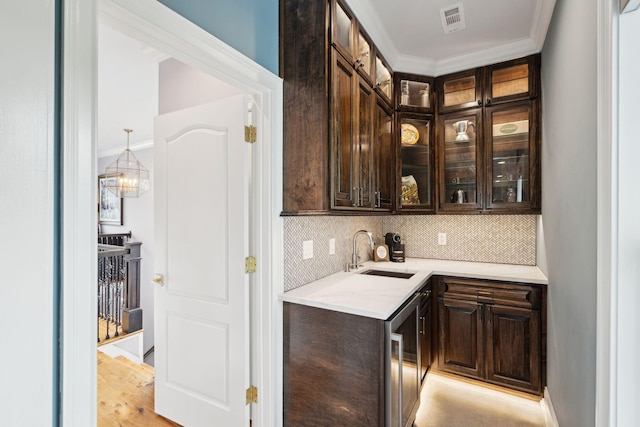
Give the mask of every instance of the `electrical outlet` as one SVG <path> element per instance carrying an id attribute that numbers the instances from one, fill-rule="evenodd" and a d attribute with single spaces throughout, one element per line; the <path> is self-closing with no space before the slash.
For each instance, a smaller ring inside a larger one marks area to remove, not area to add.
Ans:
<path id="1" fill-rule="evenodd" d="M 331 238 L 330 240 L 329 238 L 329 255 L 335 255 L 335 242 L 336 244 L 335 238 Z"/>
<path id="2" fill-rule="evenodd" d="M 447 237 L 446 233 L 438 233 L 438 245 L 446 245 L 447 243 Z"/>
<path id="3" fill-rule="evenodd" d="M 303 241 L 303 260 L 305 260 L 313 258 L 313 243 L 312 239 L 307 241 Z"/>

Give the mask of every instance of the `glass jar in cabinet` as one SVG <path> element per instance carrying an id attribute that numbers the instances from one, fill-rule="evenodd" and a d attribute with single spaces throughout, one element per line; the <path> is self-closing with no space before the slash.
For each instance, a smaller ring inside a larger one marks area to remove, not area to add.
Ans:
<path id="1" fill-rule="evenodd" d="M 440 77 L 436 79 L 436 91 L 438 95 L 438 108 L 440 113 L 444 113 L 469 108 L 478 107 L 483 105 L 483 95 L 482 93 L 484 72 L 482 68 L 478 68 Z"/>
<path id="2" fill-rule="evenodd" d="M 540 88 L 539 70 L 540 64 L 540 55 L 538 54 L 522 58 L 485 67 L 485 96 L 484 105 L 488 106 L 505 102 L 536 98 L 539 96 Z"/>
<path id="3" fill-rule="evenodd" d="M 395 99 L 395 105 L 397 110 L 404 111 L 409 111 L 421 113 L 429 113 L 433 112 L 433 108 L 434 100 L 432 99 L 433 89 L 433 78 L 419 75 L 403 73 L 394 73 Z"/>
<path id="4" fill-rule="evenodd" d="M 474 109 L 455 113 L 443 114 L 438 117 L 438 157 L 439 171 L 438 175 L 439 191 L 438 210 L 445 212 L 470 212 L 482 208 L 483 169 L 482 109 Z"/>
<path id="5" fill-rule="evenodd" d="M 539 104 L 537 100 L 527 101 L 498 105 L 486 108 L 485 115 L 485 139 L 487 143 L 487 206 L 487 210 L 524 211 L 533 213 L 539 210 L 540 202 L 540 193 L 538 147 L 538 114 Z"/>
<path id="6" fill-rule="evenodd" d="M 417 114 L 399 112 L 397 116 L 397 124 L 399 145 L 398 153 L 400 177 L 399 188 L 399 196 L 397 211 L 402 213 L 425 212 L 434 212 L 434 170 L 433 127 L 433 117 Z"/>
<path id="7" fill-rule="evenodd" d="M 391 106 L 393 97 L 393 79 L 391 69 L 379 53 L 376 53 L 375 60 L 375 88 L 377 93 Z"/>

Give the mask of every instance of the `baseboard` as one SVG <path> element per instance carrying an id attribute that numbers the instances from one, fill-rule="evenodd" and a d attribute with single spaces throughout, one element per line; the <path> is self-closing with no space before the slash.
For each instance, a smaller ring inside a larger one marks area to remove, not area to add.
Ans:
<path id="1" fill-rule="evenodd" d="M 544 397 L 540 401 L 541 407 L 545 421 L 545 427 L 559 427 L 559 425 L 553 406 L 550 393 L 548 387 L 545 387 L 544 392 Z"/>

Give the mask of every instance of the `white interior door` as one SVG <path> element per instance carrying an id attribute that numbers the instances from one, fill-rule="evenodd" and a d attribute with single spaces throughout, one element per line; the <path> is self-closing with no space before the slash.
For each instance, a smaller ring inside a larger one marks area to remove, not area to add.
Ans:
<path id="1" fill-rule="evenodd" d="M 156 117 L 154 152 L 156 274 L 163 275 L 163 286 L 157 286 L 155 293 L 155 412 L 186 426 L 249 426 L 249 406 L 245 405 L 245 392 L 249 384 L 249 276 L 244 274 L 244 259 L 249 253 L 249 190 L 251 167 L 251 144 L 244 142 L 244 126 L 247 113 L 246 96 L 236 96 L 205 105 Z"/>

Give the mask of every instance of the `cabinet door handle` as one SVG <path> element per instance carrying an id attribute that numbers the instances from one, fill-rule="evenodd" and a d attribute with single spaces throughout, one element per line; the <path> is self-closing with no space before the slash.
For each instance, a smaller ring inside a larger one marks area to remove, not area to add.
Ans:
<path id="1" fill-rule="evenodd" d="M 382 192 L 378 191 L 376 193 L 375 191 L 376 201 L 376 207 L 381 207 L 381 193 Z"/>
<path id="2" fill-rule="evenodd" d="M 491 323 L 492 321 L 491 306 L 487 306 L 487 311 L 488 311 L 487 315 L 487 319 L 488 323 Z"/>
<path id="3" fill-rule="evenodd" d="M 478 309 L 478 315 L 481 323 L 483 323 L 483 306 L 479 306 Z"/>
<path id="4" fill-rule="evenodd" d="M 359 192 L 357 187 L 353 187 L 352 189 L 352 193 L 353 207 L 358 207 L 359 205 Z"/>

